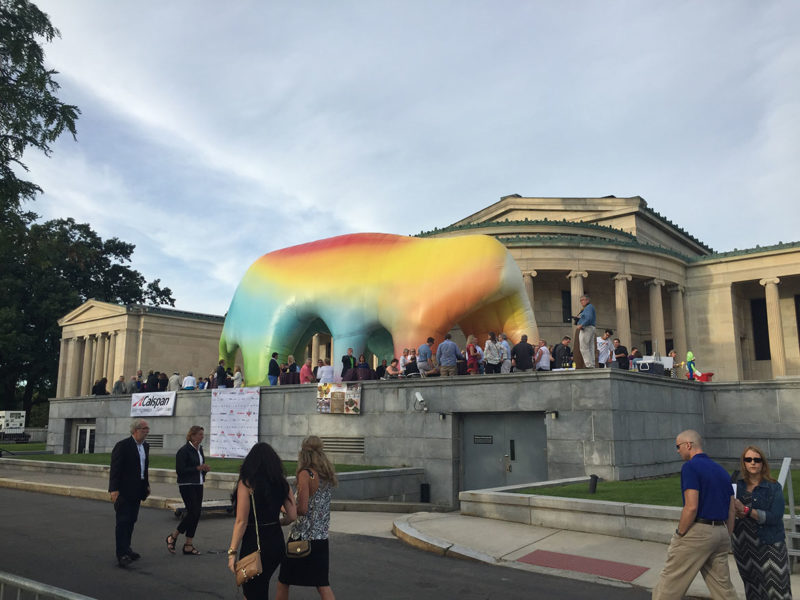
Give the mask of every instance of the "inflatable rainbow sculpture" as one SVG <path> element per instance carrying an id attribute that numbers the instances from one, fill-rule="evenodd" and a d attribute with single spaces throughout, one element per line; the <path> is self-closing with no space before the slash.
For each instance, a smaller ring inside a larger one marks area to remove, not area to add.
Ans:
<path id="1" fill-rule="evenodd" d="M 251 265 L 237 288 L 225 319 L 218 355 L 232 366 L 237 350 L 241 348 L 246 385 L 266 385 L 269 359 L 277 351 L 283 361 L 289 353 L 301 357 L 314 333 L 329 333 L 333 339 L 332 364 L 352 346 L 356 356 L 367 350 L 381 359 L 400 355 L 404 347 L 417 347 L 432 335 L 438 342 L 457 324 L 467 334 L 474 333 L 482 341 L 490 330 L 505 333 L 516 342 L 523 333 L 535 334 L 536 324 L 519 269 L 506 247 L 492 237 L 480 235 L 428 239 L 369 233 L 344 235 L 279 250 L 264 255 Z"/>

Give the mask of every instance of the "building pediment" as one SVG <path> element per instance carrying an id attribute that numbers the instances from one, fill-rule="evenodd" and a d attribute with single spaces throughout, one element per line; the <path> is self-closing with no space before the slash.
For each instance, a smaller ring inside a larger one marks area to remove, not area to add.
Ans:
<path id="1" fill-rule="evenodd" d="M 99 320 L 127 314 L 127 307 L 111 303 L 104 302 L 93 299 L 89 299 L 57 321 L 61 327 Z"/>

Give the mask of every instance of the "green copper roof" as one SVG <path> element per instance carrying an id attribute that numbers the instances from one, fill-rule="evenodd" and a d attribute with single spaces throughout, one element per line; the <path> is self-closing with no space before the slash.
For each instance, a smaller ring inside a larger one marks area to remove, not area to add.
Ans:
<path id="1" fill-rule="evenodd" d="M 568 221 L 566 219 L 558 220 L 543 219 L 537 220 L 526 219 L 522 220 L 489 221 L 459 225 L 453 225 L 443 228 L 435 228 L 429 231 L 422 231 L 414 237 L 427 237 L 437 235 L 443 233 L 497 227 L 513 227 L 537 225 L 556 226 L 563 226 L 573 229 L 584 230 L 587 232 L 596 232 L 603 231 L 611 233 L 617 236 L 621 235 L 629 238 L 635 241 L 635 236 L 620 229 L 593 223 Z"/>

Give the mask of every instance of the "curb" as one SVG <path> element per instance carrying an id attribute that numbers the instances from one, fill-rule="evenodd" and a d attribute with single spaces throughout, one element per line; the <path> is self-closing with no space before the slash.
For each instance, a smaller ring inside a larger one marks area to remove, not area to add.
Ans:
<path id="1" fill-rule="evenodd" d="M 439 555 L 497 565 L 504 561 L 502 561 L 488 554 L 478 551 L 427 535 L 416 529 L 409 521 L 413 514 L 394 521 L 392 531 L 395 536 L 410 546 Z"/>
<path id="2" fill-rule="evenodd" d="M 465 560 L 481 562 L 487 564 L 569 579 L 577 580 L 619 588 L 629 588 L 642 587 L 631 583 L 579 572 L 519 563 L 515 561 L 509 561 L 444 540 L 426 535 L 415 528 L 409 521 L 415 515 L 408 515 L 394 520 L 392 531 L 397 538 L 412 547 L 439 555 Z"/>
<path id="3" fill-rule="evenodd" d="M 5 478 L 0 478 L 0 487 L 41 493 L 102 501 L 111 503 L 109 493 L 102 489 L 35 482 Z M 141 503 L 142 506 L 163 509 L 169 509 L 168 503 L 183 502 L 179 499 L 156 496 L 150 496 Z"/>

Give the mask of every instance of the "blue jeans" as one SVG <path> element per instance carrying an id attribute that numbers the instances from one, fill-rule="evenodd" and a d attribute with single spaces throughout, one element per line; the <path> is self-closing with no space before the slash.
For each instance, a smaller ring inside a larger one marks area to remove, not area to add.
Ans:
<path id="1" fill-rule="evenodd" d="M 274 376 L 268 375 L 268 379 L 270 383 L 270 386 L 277 386 L 278 384 L 278 376 Z"/>

